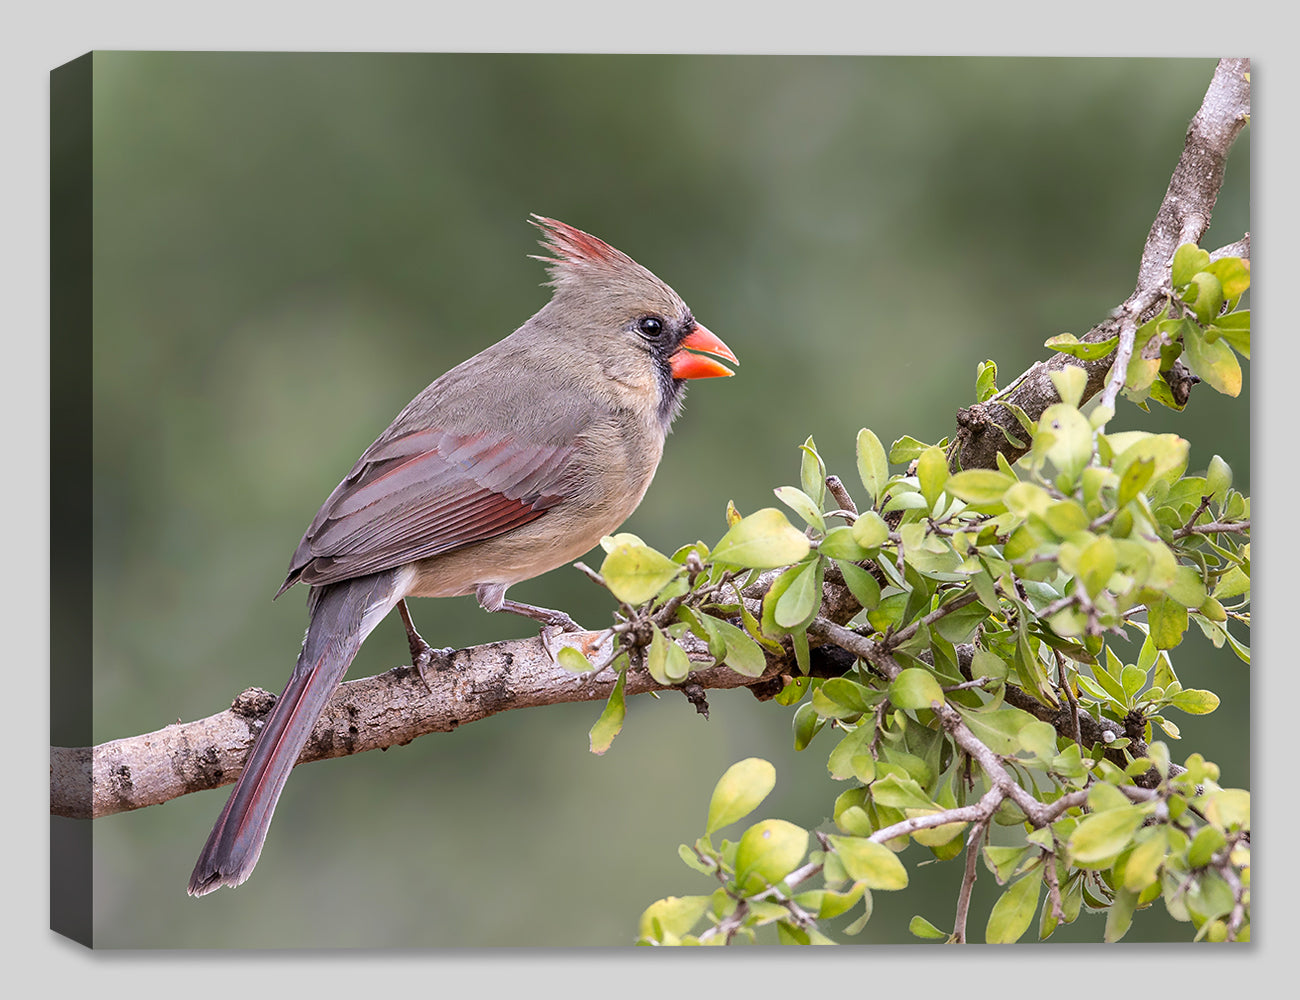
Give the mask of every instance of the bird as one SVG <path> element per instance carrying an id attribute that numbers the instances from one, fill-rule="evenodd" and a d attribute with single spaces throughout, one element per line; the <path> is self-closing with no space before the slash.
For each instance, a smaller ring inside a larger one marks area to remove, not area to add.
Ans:
<path id="1" fill-rule="evenodd" d="M 529 220 L 539 231 L 551 294 L 550 300 L 518 329 L 434 380 L 410 402 L 368 448 L 320 507 L 294 552 L 278 596 L 297 584 L 307 585 L 309 623 L 294 670 L 267 718 L 193 869 L 187 892 L 195 897 L 247 881 L 260 856 L 279 796 L 317 720 L 366 637 L 396 606 L 420 675 L 443 654 L 418 635 L 406 598 L 474 595 L 485 610 L 518 614 L 540 622 L 543 630 L 581 630 L 568 614 L 507 599 L 507 588 L 577 559 L 614 531 L 638 506 L 656 471 L 670 426 L 681 410 L 686 380 L 734 375 L 724 362 L 739 363 L 731 349 L 697 320 L 679 294 L 654 274 L 603 240 L 557 220 L 532 213 Z"/>

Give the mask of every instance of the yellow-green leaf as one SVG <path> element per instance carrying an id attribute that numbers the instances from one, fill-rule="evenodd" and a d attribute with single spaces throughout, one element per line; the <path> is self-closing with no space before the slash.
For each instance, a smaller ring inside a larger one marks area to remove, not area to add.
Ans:
<path id="1" fill-rule="evenodd" d="M 1188 626 L 1188 615 L 1186 607 L 1167 596 L 1147 604 L 1149 626 L 1151 639 L 1158 649 L 1171 649 L 1180 644 Z"/>
<path id="2" fill-rule="evenodd" d="M 746 676 L 755 677 L 761 675 L 766 667 L 766 659 L 760 646 L 741 629 L 727 621 L 710 616 L 702 616 L 709 618 L 709 624 L 715 632 L 721 636 L 725 643 L 726 649 L 724 661 L 731 669 Z"/>
<path id="3" fill-rule="evenodd" d="M 902 670 L 889 685 L 889 700 L 899 709 L 918 709 L 929 708 L 932 702 L 946 703 L 942 688 L 931 672 L 924 668 L 916 667 Z"/>
<path id="4" fill-rule="evenodd" d="M 695 896 L 679 897 L 671 896 L 652 903 L 642 914 L 639 923 L 639 937 L 660 941 L 668 936 L 679 938 L 689 932 L 707 909 L 710 901 L 710 896 Z"/>
<path id="5" fill-rule="evenodd" d="M 1079 867 L 1094 868 L 1106 867 L 1129 843 L 1133 834 L 1142 824 L 1145 814 L 1137 805 L 1128 805 L 1088 815 L 1082 819 L 1068 839 L 1068 844 L 1072 859 Z"/>
<path id="6" fill-rule="evenodd" d="M 986 942 L 992 944 L 1008 944 L 1017 942 L 1029 927 L 1036 909 L 1042 880 L 1039 872 L 1033 871 L 1011 884 L 1002 894 L 992 908 L 986 928 Z"/>
<path id="7" fill-rule="evenodd" d="M 737 845 L 735 867 L 738 883 L 743 890 L 751 892 L 779 882 L 798 866 L 806 852 L 809 835 L 807 830 L 781 819 L 768 819 L 755 824 L 746 830 Z"/>
<path id="8" fill-rule="evenodd" d="M 970 503 L 981 504 L 989 504 L 1002 501 L 1006 491 L 1017 483 L 1016 478 L 1000 471 L 985 469 L 971 469 L 954 474 L 948 479 L 944 488 L 951 494 Z"/>
<path id="9" fill-rule="evenodd" d="M 795 628 L 814 615 L 819 604 L 821 596 L 818 578 L 819 563 L 815 560 L 808 563 L 795 577 L 778 600 L 774 610 L 775 622 L 785 628 Z"/>
<path id="10" fill-rule="evenodd" d="M 909 932 L 919 938 L 930 940 L 945 940 L 948 936 L 947 932 L 941 930 L 923 917 L 916 915 L 911 918 L 909 925 Z"/>
<path id="11" fill-rule="evenodd" d="M 1080 405 L 1087 382 L 1087 375 L 1084 369 L 1078 366 L 1070 365 L 1062 369 L 1050 372 L 1050 377 L 1061 401 L 1076 408 Z"/>
<path id="12" fill-rule="evenodd" d="M 607 554 L 602 564 L 600 572 L 610 590 L 621 601 L 635 606 L 652 598 L 682 571 L 683 567 L 649 546 L 627 541 L 619 541 Z"/>
<path id="13" fill-rule="evenodd" d="M 1210 254 L 1192 243 L 1185 243 L 1178 247 L 1173 258 L 1171 268 L 1171 283 L 1176 287 L 1180 287 L 1189 283 L 1195 275 L 1210 264 Z"/>
<path id="14" fill-rule="evenodd" d="M 775 496 L 789 507 L 796 513 L 808 524 L 820 530 L 825 531 L 825 522 L 818 504 L 809 495 L 799 488 L 788 486 L 784 486 L 773 489 Z"/>
<path id="15" fill-rule="evenodd" d="M 739 820 L 754 810 L 769 794 L 775 785 L 776 773 L 774 766 L 764 759 L 751 757 L 740 761 L 728 768 L 716 785 L 710 803 L 706 828 L 706 835 Z"/>
<path id="16" fill-rule="evenodd" d="M 856 448 L 858 470 L 862 483 L 868 494 L 870 504 L 874 504 L 879 500 L 885 484 L 889 480 L 888 463 L 884 449 L 879 439 L 871 430 L 864 428 L 858 433 Z"/>
<path id="17" fill-rule="evenodd" d="M 810 546 L 806 536 L 792 525 L 781 511 L 775 508 L 764 508 L 742 519 L 732 526 L 713 549 L 712 556 L 715 562 L 748 568 L 764 569 L 781 567 L 799 561 L 808 553 Z"/>
<path id="18" fill-rule="evenodd" d="M 887 847 L 863 838 L 831 835 L 829 839 L 846 871 L 856 881 L 863 882 L 868 888 L 891 891 L 905 888 L 908 883 L 908 872 L 896 855 Z"/>
<path id="19" fill-rule="evenodd" d="M 889 528 L 885 521 L 873 511 L 864 511 L 855 521 L 852 527 L 853 537 L 856 542 L 865 549 L 871 549 L 882 545 L 888 540 Z"/>
<path id="20" fill-rule="evenodd" d="M 942 449 L 933 446 L 924 450 L 917 460 L 917 475 L 921 491 L 928 505 L 933 508 L 943 490 L 949 474 L 948 464 Z"/>
<path id="21" fill-rule="evenodd" d="M 626 666 L 620 673 L 602 714 L 589 732 L 590 749 L 593 754 L 602 755 L 607 751 L 624 724 L 626 711 L 624 694 L 625 690 Z"/>
<path id="22" fill-rule="evenodd" d="M 1189 369 L 1221 393 L 1234 397 L 1239 395 L 1242 385 L 1242 375 L 1240 364 L 1230 346 L 1221 338 L 1210 343 L 1203 335 L 1187 333 L 1184 337 L 1185 356 Z"/>
<path id="23" fill-rule="evenodd" d="M 1213 691 L 1198 689 L 1185 689 L 1174 695 L 1172 699 L 1173 706 L 1189 714 L 1198 715 L 1210 714 L 1216 710 L 1220 702 L 1219 698 Z"/>
<path id="24" fill-rule="evenodd" d="M 561 667 L 575 673 L 587 673 L 594 669 L 587 657 L 578 650 L 569 646 L 561 646 L 556 655 L 557 661 Z"/>
<path id="25" fill-rule="evenodd" d="M 1113 352 L 1118 342 L 1118 335 L 1097 342 L 1081 341 L 1072 333 L 1063 333 L 1047 339 L 1044 346 L 1056 351 L 1084 360 L 1097 360 Z M 1077 406 L 1077 399 L 1067 399 L 1062 393 L 1062 400 Z"/>

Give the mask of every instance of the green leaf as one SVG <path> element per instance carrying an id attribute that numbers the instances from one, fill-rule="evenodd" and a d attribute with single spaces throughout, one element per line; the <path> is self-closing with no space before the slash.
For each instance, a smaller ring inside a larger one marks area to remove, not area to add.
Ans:
<path id="1" fill-rule="evenodd" d="M 971 665 L 971 673 L 973 678 L 988 677 L 998 680 L 1005 679 L 1008 673 L 1008 667 L 1005 661 L 998 655 L 982 648 L 975 651 Z"/>
<path id="2" fill-rule="evenodd" d="M 1118 854 L 1128 846 L 1134 833 L 1142 824 L 1145 814 L 1141 808 L 1135 805 L 1128 805 L 1084 816 L 1068 839 L 1068 845 L 1072 859 L 1076 865 L 1086 868 L 1103 868 L 1108 866 Z"/>
<path id="3" fill-rule="evenodd" d="M 561 667 L 575 673 L 587 673 L 594 669 L 588 658 L 578 650 L 569 646 L 561 646 L 556 655 L 557 661 Z"/>
<path id="4" fill-rule="evenodd" d="M 1147 605 L 1150 636 L 1158 649 L 1170 649 L 1179 645 L 1188 626 L 1188 613 L 1185 607 L 1169 597 L 1163 597 Z"/>
<path id="5" fill-rule="evenodd" d="M 862 483 L 868 494 L 870 506 L 877 503 L 889 478 L 888 464 L 883 446 L 876 435 L 869 429 L 864 428 L 858 433 L 856 449 L 858 470 Z"/>
<path id="6" fill-rule="evenodd" d="M 1109 535 L 1102 535 L 1097 537 L 1081 551 L 1078 561 L 1078 574 L 1090 598 L 1096 599 L 1109 581 L 1117 566 L 1117 556 L 1115 543 Z"/>
<path id="7" fill-rule="evenodd" d="M 869 552 L 855 540 L 852 527 L 846 526 L 838 526 L 830 529 L 818 545 L 818 551 L 823 555 L 840 560 L 846 560 L 850 562 L 856 562 L 867 558 Z"/>
<path id="8" fill-rule="evenodd" d="M 944 489 L 949 473 L 948 464 L 942 449 L 935 447 L 929 447 L 920 454 L 917 461 L 917 474 L 921 492 L 930 508 L 934 507 Z"/>
<path id="9" fill-rule="evenodd" d="M 1008 944 L 1017 942 L 1029 927 L 1036 909 L 1042 880 L 1039 872 L 1033 871 L 1010 885 L 1002 894 L 992 908 L 986 928 L 985 939 L 989 944 Z"/>
<path id="10" fill-rule="evenodd" d="M 801 447 L 801 470 L 800 474 L 802 490 L 819 510 L 824 502 L 826 487 L 826 468 L 816 449 L 814 439 L 810 435 Z"/>
<path id="11" fill-rule="evenodd" d="M 999 471 L 984 469 L 971 469 L 954 474 L 948 479 L 944 488 L 952 495 L 970 503 L 979 504 L 990 504 L 1002 501 L 1007 491 L 1019 481 L 1015 477 Z"/>
<path id="12" fill-rule="evenodd" d="M 1210 263 L 1202 269 L 1213 275 L 1219 280 L 1224 295 L 1230 300 L 1238 299 L 1250 286 L 1250 261 L 1237 257 L 1224 257 Z"/>
<path id="13" fill-rule="evenodd" d="M 612 593 L 621 601 L 637 606 L 652 598 L 682 571 L 683 567 L 657 551 L 645 545 L 622 541 L 609 550 L 601 566 L 600 573 Z"/>
<path id="14" fill-rule="evenodd" d="M 864 783 L 871 783 L 875 777 L 875 763 L 868 746 L 875 730 L 869 725 L 863 725 L 847 734 L 830 753 L 828 759 L 828 771 L 836 780 L 845 780 L 852 777 Z"/>
<path id="15" fill-rule="evenodd" d="M 779 882 L 797 867 L 806 852 L 809 835 L 807 830 L 781 819 L 768 819 L 755 824 L 746 830 L 738 842 L 735 865 L 738 885 L 746 892 L 754 892 Z"/>
<path id="16" fill-rule="evenodd" d="M 1044 346 L 1056 351 L 1072 356 L 1081 360 L 1096 360 L 1106 356 L 1114 351 L 1118 342 L 1118 335 L 1099 341 L 1082 341 L 1070 333 L 1063 333 L 1045 340 Z M 1068 399 L 1062 393 L 1062 400 L 1078 406 L 1078 398 Z"/>
<path id="17" fill-rule="evenodd" d="M 653 626 L 652 639 L 647 653 L 646 664 L 647 670 L 656 681 L 665 685 L 675 685 L 685 680 L 691 669 L 691 664 L 684 650 L 673 640 L 665 635 L 658 627 Z"/>
<path id="18" fill-rule="evenodd" d="M 1108 911 L 1103 940 L 1107 943 L 1113 943 L 1119 940 L 1124 936 L 1131 925 L 1132 917 L 1137 901 L 1137 894 L 1125 889 L 1120 889 L 1116 893 Z"/>
<path id="19" fill-rule="evenodd" d="M 709 624 L 725 642 L 726 652 L 723 658 L 727 666 L 738 673 L 752 677 L 760 676 L 766 668 L 766 658 L 760 646 L 741 629 L 729 622 L 712 616 L 704 616 L 710 619 Z"/>
<path id="20" fill-rule="evenodd" d="M 880 546 L 889 540 L 889 528 L 885 521 L 873 511 L 865 511 L 857 518 L 852 526 L 853 537 L 856 542 L 865 549 L 872 549 Z"/>
<path id="21" fill-rule="evenodd" d="M 937 805 L 926 795 L 918 782 L 911 778 L 901 778 L 894 772 L 874 781 L 871 787 L 872 800 L 878 805 L 901 810 L 908 809 L 919 809 L 933 811 L 937 809 Z"/>
<path id="22" fill-rule="evenodd" d="M 740 761 L 728 768 L 716 785 L 710 803 L 706 828 L 706 836 L 750 814 L 767 796 L 775 786 L 776 774 L 774 766 L 764 759 L 751 757 Z"/>
<path id="23" fill-rule="evenodd" d="M 1238 361 L 1230 346 L 1222 338 L 1211 342 L 1199 333 L 1184 333 L 1185 358 L 1188 366 L 1194 373 L 1221 393 L 1234 397 L 1239 395 L 1242 385 L 1242 372 Z"/>
<path id="24" fill-rule="evenodd" d="M 1211 458 L 1206 475 L 1206 494 L 1212 496 L 1219 502 L 1223 504 L 1228 490 L 1232 487 L 1233 477 L 1231 468 L 1217 453 Z"/>
<path id="25" fill-rule="evenodd" d="M 907 870 L 895 854 L 887 847 L 864 838 L 830 835 L 828 839 L 850 877 L 865 884 L 868 888 L 890 891 L 905 888 L 909 882 Z"/>
<path id="26" fill-rule="evenodd" d="M 1171 704 L 1175 707 L 1189 714 L 1196 715 L 1210 714 L 1216 710 L 1220 702 L 1219 698 L 1213 691 L 1198 689 L 1184 689 L 1173 696 Z"/>
<path id="27" fill-rule="evenodd" d="M 742 519 L 732 526 L 713 549 L 712 557 L 716 563 L 759 569 L 776 568 L 800 561 L 808 553 L 810 546 L 806 536 L 792 525 L 781 511 L 775 508 L 764 508 Z"/>
<path id="28" fill-rule="evenodd" d="M 836 559 L 835 563 L 844 578 L 845 584 L 864 609 L 870 611 L 879 604 L 881 591 L 878 581 L 869 572 L 854 564 Z"/>
<path id="29" fill-rule="evenodd" d="M 986 360 L 978 365 L 977 370 L 976 395 L 977 402 L 984 402 L 996 395 L 997 391 L 996 379 L 997 375 L 997 364 L 991 360 Z"/>
<path id="30" fill-rule="evenodd" d="M 1124 888 L 1139 893 L 1157 880 L 1159 869 L 1165 858 L 1168 847 L 1168 836 L 1164 827 L 1157 827 L 1134 848 L 1124 866 Z"/>
<path id="31" fill-rule="evenodd" d="M 994 875 L 999 884 L 1006 884 L 1019 870 L 1022 863 L 1028 859 L 1035 849 L 1031 845 L 1022 844 L 1002 846 L 989 844 L 984 847 L 982 853 L 986 865 Z"/>
<path id="32" fill-rule="evenodd" d="M 936 622 L 930 627 L 943 638 L 955 644 L 959 644 L 968 640 L 977 626 L 989 617 L 989 610 L 981 603 L 975 602 L 948 614 Z"/>
<path id="33" fill-rule="evenodd" d="M 1187 860 L 1189 866 L 1196 868 L 1204 867 L 1209 864 L 1214 854 L 1226 844 L 1226 837 L 1223 831 L 1214 826 L 1205 826 L 1198 832 L 1188 849 Z"/>
<path id="34" fill-rule="evenodd" d="M 1142 458 L 1129 463 L 1120 479 L 1117 495 L 1117 506 L 1121 508 L 1134 499 L 1152 478 L 1155 468 L 1155 461 L 1151 458 Z"/>
<path id="35" fill-rule="evenodd" d="M 688 933 L 707 910 L 710 900 L 710 896 L 695 896 L 679 897 L 671 896 L 652 903 L 642 914 L 639 923 L 639 937 L 662 942 L 666 939 L 677 939 Z"/>
<path id="36" fill-rule="evenodd" d="M 623 728 L 626 712 L 624 693 L 627 669 L 626 665 L 619 673 L 614 687 L 600 716 L 589 732 L 590 752 L 601 756 L 608 750 L 614 739 Z"/>
<path id="37" fill-rule="evenodd" d="M 1207 338 L 1213 336 L 1221 338 L 1243 357 L 1250 358 L 1250 310 L 1244 310 L 1219 317 L 1207 331 Z"/>
<path id="38" fill-rule="evenodd" d="M 1050 377 L 1057 392 L 1061 402 L 1077 408 L 1080 404 L 1087 384 L 1087 375 L 1084 369 L 1078 366 L 1070 365 L 1060 370 L 1051 372 Z"/>
<path id="39" fill-rule="evenodd" d="M 915 914 L 909 922 L 909 932 L 919 938 L 929 940 L 945 940 L 948 936 L 947 932 L 943 931 L 921 916 Z"/>
<path id="40" fill-rule="evenodd" d="M 1209 323 L 1218 316 L 1225 302 L 1225 298 L 1222 286 L 1217 277 L 1206 271 L 1194 275 L 1187 292 L 1183 296 L 1184 300 L 1190 302 L 1198 320 L 1203 325 Z"/>
<path id="41" fill-rule="evenodd" d="M 821 689 L 815 689 L 813 701 L 805 702 L 798 707 L 792 717 L 793 743 L 795 751 L 802 751 L 809 745 L 813 737 L 821 730 L 825 722 L 814 703 Z"/>
<path id="42" fill-rule="evenodd" d="M 818 503 L 802 490 L 791 486 L 784 486 L 773 489 L 776 497 L 797 513 L 805 522 L 821 531 L 825 531 L 825 522 Z"/>
<path id="43" fill-rule="evenodd" d="M 876 702 L 880 700 L 880 695 L 864 685 L 845 677 L 828 678 L 820 688 L 821 694 L 832 703 L 846 708 L 852 713 L 860 714 L 872 711 Z"/>
<path id="44" fill-rule="evenodd" d="M 978 711 L 958 709 L 968 727 L 975 736 L 991 750 L 998 754 L 1012 755 L 1025 748 L 1019 735 L 1025 727 L 1037 722 L 1031 714 L 1018 709 L 1006 707 L 990 711 Z"/>
<path id="45" fill-rule="evenodd" d="M 1210 264 L 1210 254 L 1191 243 L 1185 243 L 1178 247 L 1173 258 L 1171 268 L 1171 284 L 1175 287 L 1180 287 L 1189 283 L 1196 273 L 1200 272 Z"/>
<path id="46" fill-rule="evenodd" d="M 820 919 L 830 919 L 849 911 L 863 896 L 864 888 L 856 886 L 842 893 L 831 890 L 814 890 L 796 895 L 795 900 L 799 905 L 812 912 Z"/>
<path id="47" fill-rule="evenodd" d="M 778 625 L 789 629 L 798 627 L 813 617 L 820 603 L 821 591 L 819 575 L 820 562 L 812 561 L 799 571 L 776 603 L 774 611 L 774 618 Z"/>
<path id="48" fill-rule="evenodd" d="M 907 464 L 917 457 L 929 446 L 908 435 L 904 435 L 893 443 L 890 448 L 889 457 L 890 462 L 897 464 Z"/>
<path id="49" fill-rule="evenodd" d="M 1091 458 L 1093 446 L 1092 428 L 1087 418 L 1075 407 L 1059 402 L 1048 407 L 1040 417 L 1038 435 L 1049 434 L 1055 438 L 1046 450 L 1047 457 L 1057 469 L 1072 481 L 1076 479 Z"/>
<path id="50" fill-rule="evenodd" d="M 929 708 L 932 702 L 945 703 L 945 698 L 941 686 L 929 670 L 917 667 L 902 670 L 889 685 L 889 700 L 899 709 L 920 709 Z"/>
<path id="51" fill-rule="evenodd" d="M 1181 565 L 1176 568 L 1173 580 L 1166 587 L 1166 596 L 1187 608 L 1196 609 L 1204 604 L 1208 596 L 1200 573 L 1190 566 Z"/>
<path id="52" fill-rule="evenodd" d="M 1227 599 L 1250 593 L 1250 577 L 1239 566 L 1234 566 L 1218 580 L 1212 595 L 1217 599 Z"/>
<path id="53" fill-rule="evenodd" d="M 1171 483 L 1180 476 L 1185 469 L 1188 461 L 1189 443 L 1184 439 L 1173 434 L 1152 434 L 1144 432 L 1122 432 L 1105 436 L 1115 454 L 1113 465 L 1115 472 L 1122 478 L 1131 463 L 1149 458 L 1156 462 L 1152 479 L 1165 479 Z"/>

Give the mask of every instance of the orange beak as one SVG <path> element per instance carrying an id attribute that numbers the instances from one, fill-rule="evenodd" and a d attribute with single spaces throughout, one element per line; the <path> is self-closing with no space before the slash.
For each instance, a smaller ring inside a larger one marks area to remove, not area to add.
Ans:
<path id="1" fill-rule="evenodd" d="M 732 351 L 717 337 L 702 325 L 696 324 L 692 330 L 681 342 L 680 347 L 670 358 L 672 376 L 677 380 L 730 376 L 735 373 L 713 358 L 720 357 L 738 365 L 738 360 Z"/>

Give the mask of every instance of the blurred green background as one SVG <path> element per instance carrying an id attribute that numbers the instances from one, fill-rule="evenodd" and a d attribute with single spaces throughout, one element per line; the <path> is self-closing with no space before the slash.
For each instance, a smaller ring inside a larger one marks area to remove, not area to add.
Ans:
<path id="1" fill-rule="evenodd" d="M 852 484 L 856 430 L 938 441 L 972 397 L 977 362 L 995 358 L 1005 382 L 1043 355 L 1047 336 L 1084 332 L 1132 290 L 1139 252 L 1213 68 L 1213 60 L 1009 59 L 705 56 L 121 53 L 94 55 L 94 740 L 104 741 L 219 712 L 248 685 L 281 690 L 306 625 L 302 587 L 271 604 L 295 544 L 320 502 L 401 407 L 434 377 L 524 322 L 547 299 L 528 212 L 550 215 L 601 236 L 665 278 L 742 360 L 738 378 L 694 384 L 648 496 L 625 527 L 662 549 L 721 535 L 727 500 L 746 511 L 773 503 L 771 487 L 798 481 L 798 444 L 812 433 L 832 469 Z M 389 947 L 629 944 L 642 908 L 662 895 L 710 891 L 676 856 L 676 845 L 700 835 L 711 788 L 727 765 L 754 754 L 776 763 L 779 784 L 758 813 L 812 826 L 825 821 L 835 794 L 820 739 L 802 756 L 792 751 L 788 711 L 738 692 L 713 692 L 707 723 L 680 697 L 634 699 L 624 731 L 604 758 L 585 749 L 598 704 L 514 712 L 396 749 L 300 767 L 287 787 L 255 876 L 241 888 L 190 900 L 184 884 L 229 787 L 94 822 L 95 943 L 111 947 Z M 1249 785 L 1248 668 L 1192 631 L 1174 659 L 1182 681 L 1223 695 L 1215 715 L 1184 718 L 1175 760 L 1196 749 L 1222 765 L 1224 784 Z M 1112 427 L 1174 430 L 1191 440 L 1194 471 L 1220 453 L 1249 488 L 1249 373 L 1237 401 L 1201 387 L 1184 415 L 1121 406 Z M 904 942 L 913 912 L 950 926 L 961 862 L 913 866 L 909 891 L 880 894 L 861 943 Z M 531 633 L 528 621 L 486 614 L 464 598 L 413 603 L 415 619 L 433 644 L 463 646 Z M 589 626 L 607 622 L 612 601 L 573 570 L 564 568 L 511 590 L 513 598 L 565 609 Z M 1249 136 L 1235 147 L 1206 247 L 1229 243 L 1249 227 Z M 349 676 L 378 673 L 410 658 L 396 618 L 369 638 Z M 1192 933 L 1154 908 L 1138 915 L 1126 941 L 1188 940 Z M 970 924 L 978 938 L 998 888 L 982 873 Z M 1087 913 L 1053 940 L 1100 941 L 1103 920 Z"/>

